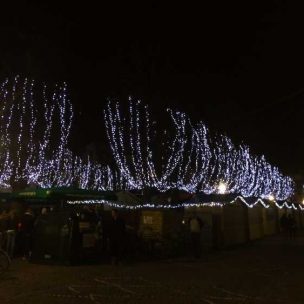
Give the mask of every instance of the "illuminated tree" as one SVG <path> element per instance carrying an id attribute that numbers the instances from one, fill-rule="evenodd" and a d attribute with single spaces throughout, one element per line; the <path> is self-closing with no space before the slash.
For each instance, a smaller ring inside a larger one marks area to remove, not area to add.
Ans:
<path id="1" fill-rule="evenodd" d="M 6 79 L 0 86 L 0 139 L 1 143 L 0 154 L 0 187 L 9 187 L 11 183 L 24 180 L 27 184 L 35 184 L 41 187 L 60 187 L 73 185 L 80 188 L 91 188 L 103 190 L 112 188 L 112 174 L 109 168 L 92 162 L 88 159 L 84 160 L 74 155 L 68 148 L 68 143 L 73 117 L 73 110 L 67 96 L 67 85 L 57 86 L 51 91 L 46 85 L 36 84 L 31 80 L 16 77 L 12 80 Z"/>
<path id="2" fill-rule="evenodd" d="M 240 194 L 246 197 L 258 197 L 267 198 L 272 195 L 280 201 L 289 197 L 294 193 L 294 184 L 291 178 L 282 175 L 278 169 L 272 166 L 266 161 L 264 156 L 259 157 L 251 154 L 249 148 L 243 145 L 235 146 L 229 138 L 222 135 L 212 136 L 206 126 L 201 122 L 195 124 L 183 113 L 168 109 L 166 119 L 171 122 L 171 132 L 158 128 L 154 121 L 151 123 L 150 113 L 147 106 L 143 106 L 140 102 L 130 99 L 128 112 L 124 115 L 118 103 L 109 102 L 104 112 L 106 130 L 113 156 L 119 172 L 126 182 L 127 187 L 133 189 L 156 188 L 160 191 L 164 191 L 175 188 L 193 193 L 199 191 L 207 194 L 223 192 L 225 186 L 225 192 L 230 193 Z M 154 139 L 158 138 L 157 145 Z M 156 157 L 156 153 L 161 155 Z"/>

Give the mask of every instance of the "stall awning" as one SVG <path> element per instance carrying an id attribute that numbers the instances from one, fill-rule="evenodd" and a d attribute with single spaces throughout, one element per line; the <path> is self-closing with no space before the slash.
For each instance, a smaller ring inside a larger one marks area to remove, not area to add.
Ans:
<path id="1" fill-rule="evenodd" d="M 27 189 L 23 191 L 8 193 L 0 193 L 0 200 L 14 200 L 37 201 L 44 201 L 63 200 L 67 200 L 71 201 L 76 200 L 117 200 L 116 196 L 113 192 L 103 191 L 97 191 L 80 189 L 68 188 L 50 188 L 44 189 L 38 188 L 40 189 Z"/>

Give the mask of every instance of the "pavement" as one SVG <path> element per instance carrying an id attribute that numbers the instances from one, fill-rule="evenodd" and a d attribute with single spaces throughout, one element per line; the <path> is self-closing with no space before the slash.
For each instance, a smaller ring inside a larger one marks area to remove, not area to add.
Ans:
<path id="1" fill-rule="evenodd" d="M 304 304 L 303 278 L 304 235 L 300 235 L 295 240 L 290 240 L 283 236 L 270 237 L 228 250 L 205 253 L 201 260 L 193 260 L 189 258 L 182 258 L 170 260 L 142 262 L 125 264 L 117 266 L 107 265 L 63 266 L 38 265 L 29 263 L 18 259 L 14 260 L 9 271 L 0 275 L 0 303 L 58 304 L 71 303 L 80 304 L 117 303 L 195 303 L 218 304 L 224 303 L 269 304 Z"/>

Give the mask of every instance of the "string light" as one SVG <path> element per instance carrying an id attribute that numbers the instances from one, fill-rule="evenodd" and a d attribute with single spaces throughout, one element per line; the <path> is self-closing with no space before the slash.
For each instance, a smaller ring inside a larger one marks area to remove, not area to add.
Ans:
<path id="1" fill-rule="evenodd" d="M 68 141 L 71 129 L 73 116 L 73 110 L 67 96 L 67 85 L 56 86 L 54 90 L 49 90 L 47 86 L 37 85 L 26 77 L 23 81 L 19 76 L 12 80 L 6 79 L 0 86 L 0 140 L 1 144 L 0 151 L 0 187 L 9 188 L 12 182 L 25 181 L 28 185 L 33 184 L 43 188 L 72 186 L 83 189 L 109 190 L 113 189 L 113 183 L 112 170 L 107 166 L 102 166 L 93 162 L 89 158 L 85 160 L 73 154 L 68 148 Z"/>
<path id="2" fill-rule="evenodd" d="M 289 177 L 285 176 L 275 167 L 270 165 L 263 156 L 259 157 L 251 154 L 250 149 L 244 145 L 235 146 L 227 136 L 219 135 L 212 135 L 202 121 L 194 125 L 184 113 L 168 109 L 168 120 L 171 124 L 172 134 L 163 130 L 157 132 L 156 124 L 150 124 L 150 115 L 147 107 L 130 99 L 130 110 L 125 116 L 117 103 L 109 101 L 104 112 L 106 130 L 112 153 L 118 169 L 128 189 L 140 190 L 144 188 L 154 188 L 162 192 L 172 189 L 184 190 L 190 193 L 202 192 L 206 194 L 219 193 L 229 193 L 238 194 L 244 197 L 260 197 L 265 199 L 271 197 L 275 200 L 284 200 L 292 196 L 294 192 L 294 181 Z M 166 141 L 166 150 L 162 149 L 160 157 L 154 157 L 151 133 L 160 136 L 162 145 L 158 145 L 159 151 Z M 219 190 L 219 180 L 221 185 Z"/>
<path id="3" fill-rule="evenodd" d="M 73 109 L 68 97 L 66 83 L 51 90 L 45 85 L 37 84 L 27 78 L 23 79 L 17 76 L 12 80 L 6 79 L 0 86 L 0 138 L 1 142 L 0 157 L 0 187 L 9 188 L 12 182 L 24 181 L 28 184 L 34 184 L 43 188 L 72 186 L 83 189 L 110 190 L 125 190 L 154 188 L 162 192 L 172 189 L 177 189 L 193 193 L 201 192 L 207 194 L 215 193 L 240 195 L 240 197 L 261 197 L 259 203 L 268 198 L 281 201 L 291 197 L 294 191 L 294 183 L 290 177 L 283 176 L 281 172 L 266 161 L 264 156 L 259 157 L 252 155 L 248 147 L 243 145 L 235 146 L 227 136 L 211 134 L 207 127 L 201 122 L 194 124 L 184 113 L 167 109 L 167 118 L 170 123 L 170 130 L 157 130 L 157 124 L 151 118 L 148 107 L 140 102 L 130 99 L 128 115 L 123 115 L 119 103 L 108 102 L 104 112 L 106 132 L 117 170 L 74 155 L 68 147 L 73 118 Z M 159 150 L 160 158 L 155 151 L 155 140 L 160 140 Z M 173 206 L 165 202 L 166 206 Z M 292 208 L 297 207 L 286 204 Z"/>
<path id="4" fill-rule="evenodd" d="M 169 204 L 168 202 L 159 203 L 159 204 L 152 203 L 132 204 L 132 205 L 122 202 L 113 201 L 105 200 L 92 200 L 70 201 L 66 202 L 71 205 L 92 204 L 100 204 L 115 208 L 120 208 L 133 210 L 140 209 L 173 209 L 195 207 L 218 207 L 222 208 L 226 205 L 232 205 L 240 201 L 250 209 L 254 207 L 259 204 L 267 209 L 271 207 L 271 205 L 260 198 L 256 199 L 253 203 L 249 203 L 245 198 L 241 196 L 234 197 L 234 199 L 227 203 L 215 202 L 194 202 L 190 201 L 182 203 Z M 285 207 L 291 209 L 304 211 L 304 207 L 299 204 L 299 210 L 294 203 L 288 204 L 285 200 L 281 205 L 275 201 L 275 206 L 281 209 Z"/>

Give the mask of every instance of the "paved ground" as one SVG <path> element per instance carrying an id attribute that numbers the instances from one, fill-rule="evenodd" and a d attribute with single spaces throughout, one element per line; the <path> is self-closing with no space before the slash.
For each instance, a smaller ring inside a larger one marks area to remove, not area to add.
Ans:
<path id="1" fill-rule="evenodd" d="M 281 237 L 273 237 L 231 250 L 210 254 L 207 259 L 199 261 L 193 261 L 185 259 L 139 263 L 130 265 L 114 266 L 106 265 L 73 267 L 33 265 L 20 260 L 15 260 L 10 271 L 0 277 L 0 303 L 58 304 L 71 303 L 79 304 L 117 303 L 197 303 L 218 304 L 245 303 L 274 304 L 279 303 L 304 304 L 303 280 L 304 236 L 291 241 Z"/>

